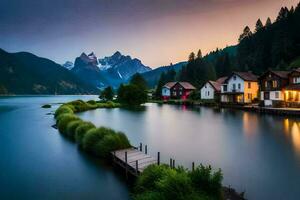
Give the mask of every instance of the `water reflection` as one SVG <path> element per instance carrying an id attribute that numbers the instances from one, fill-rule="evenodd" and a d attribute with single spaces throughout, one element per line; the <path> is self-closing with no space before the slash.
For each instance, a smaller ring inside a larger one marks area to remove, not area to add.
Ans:
<path id="1" fill-rule="evenodd" d="M 299 154 L 300 156 L 300 131 L 299 122 L 294 120 L 289 119 L 285 118 L 287 119 L 284 119 L 284 131 L 285 133 L 291 141 L 298 155 Z"/>
<path id="2" fill-rule="evenodd" d="M 252 114 L 251 112 L 251 114 L 247 112 L 244 112 L 243 115 L 243 129 L 246 136 L 248 137 L 253 136 L 256 132 L 257 134 L 258 120 L 258 116 L 256 114 Z"/>

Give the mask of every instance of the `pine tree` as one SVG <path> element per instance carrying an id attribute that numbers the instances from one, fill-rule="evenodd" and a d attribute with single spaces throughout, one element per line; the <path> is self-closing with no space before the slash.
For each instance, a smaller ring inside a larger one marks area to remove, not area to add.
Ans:
<path id="1" fill-rule="evenodd" d="M 257 32 L 263 28 L 263 25 L 260 19 L 258 19 L 256 23 L 255 33 L 256 32 Z"/>
<path id="2" fill-rule="evenodd" d="M 147 83 L 145 79 L 138 73 L 137 73 L 133 75 L 130 81 L 130 84 L 133 84 L 145 90 L 147 89 Z"/>
<path id="3" fill-rule="evenodd" d="M 279 21 L 284 19 L 288 17 L 289 11 L 287 7 L 282 7 L 280 10 L 277 18 L 276 21 Z"/>
<path id="4" fill-rule="evenodd" d="M 247 26 L 246 26 L 243 31 L 244 32 L 240 35 L 239 40 L 240 43 L 243 39 L 248 38 L 252 36 L 252 33 L 249 27 Z"/>
<path id="5" fill-rule="evenodd" d="M 202 59 L 202 53 L 201 49 L 199 49 L 197 54 L 197 58 Z"/>
<path id="6" fill-rule="evenodd" d="M 195 59 L 195 53 L 193 52 L 191 53 L 190 54 L 188 60 L 189 62 L 193 62 Z"/>
<path id="7" fill-rule="evenodd" d="M 270 17 L 268 17 L 265 24 L 265 27 L 270 27 L 268 26 L 272 25 L 272 23 Z"/>

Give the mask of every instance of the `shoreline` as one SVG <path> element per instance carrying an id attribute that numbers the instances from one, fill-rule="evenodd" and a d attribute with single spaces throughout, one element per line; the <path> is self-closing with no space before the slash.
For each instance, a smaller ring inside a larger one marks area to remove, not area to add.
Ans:
<path id="1" fill-rule="evenodd" d="M 180 105 L 195 106 L 199 106 L 216 108 L 220 108 L 233 109 L 246 111 L 251 112 L 255 112 L 261 114 L 281 115 L 286 116 L 299 116 L 300 118 L 300 108 L 281 108 L 265 107 L 261 107 L 256 105 L 252 105 L 224 104 L 212 102 L 204 102 L 188 100 L 186 101 L 176 100 L 172 100 L 170 101 L 150 101 L 149 103 L 167 104 L 172 105 Z"/>

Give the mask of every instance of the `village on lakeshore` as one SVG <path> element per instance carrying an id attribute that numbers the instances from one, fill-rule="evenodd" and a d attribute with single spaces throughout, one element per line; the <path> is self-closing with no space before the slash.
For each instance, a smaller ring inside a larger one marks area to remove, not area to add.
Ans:
<path id="1" fill-rule="evenodd" d="M 233 72 L 227 77 L 221 77 L 214 81 L 210 80 L 203 84 L 198 91 L 190 82 L 169 82 L 162 87 L 162 100 L 167 101 L 173 99 L 181 100 L 183 101 L 188 100 L 193 93 L 199 95 L 200 101 L 203 105 L 216 104 L 222 105 L 243 106 L 278 108 L 300 108 L 300 68 L 289 71 L 281 71 L 269 70 L 259 76 L 256 75 L 251 72 Z"/>

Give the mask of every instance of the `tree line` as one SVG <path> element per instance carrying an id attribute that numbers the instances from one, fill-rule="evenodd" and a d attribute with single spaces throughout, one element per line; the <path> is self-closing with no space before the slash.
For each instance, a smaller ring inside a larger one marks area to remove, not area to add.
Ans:
<path id="1" fill-rule="evenodd" d="M 246 26 L 238 39 L 238 45 L 215 50 L 203 57 L 200 49 L 196 55 L 194 52 L 190 53 L 187 64 L 177 73 L 175 71 L 172 67 L 166 72 L 161 74 L 155 93 L 158 98 L 161 94 L 161 89 L 164 84 L 171 81 L 188 81 L 198 88 L 202 86 L 207 80 L 215 80 L 220 77 L 230 75 L 234 71 L 251 71 L 254 73 L 259 75 L 269 69 L 282 70 L 288 70 L 294 67 L 300 67 L 300 2 L 295 9 L 293 6 L 289 10 L 286 6 L 281 8 L 275 21 L 273 23 L 269 17 L 264 24 L 260 19 L 258 19 L 255 26 L 255 30 L 252 31 L 249 26 Z"/>

